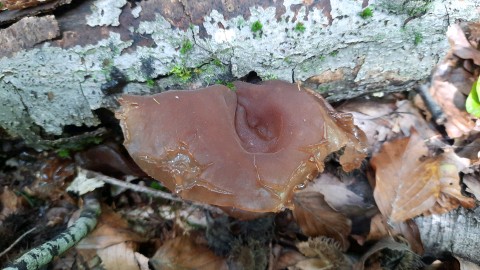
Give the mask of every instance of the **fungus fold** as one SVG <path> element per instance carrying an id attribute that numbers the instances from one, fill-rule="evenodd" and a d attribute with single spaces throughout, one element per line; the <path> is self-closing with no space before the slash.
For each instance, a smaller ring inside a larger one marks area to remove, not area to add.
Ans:
<path id="1" fill-rule="evenodd" d="M 124 145 L 136 163 L 150 176 L 160 181 L 169 189 L 185 199 L 251 212 L 276 212 L 291 205 L 292 194 L 323 171 L 325 158 L 331 153 L 341 150 L 339 161 L 345 171 L 350 171 L 359 166 L 366 154 L 365 137 L 363 132 L 354 126 L 351 114 L 338 113 L 317 93 L 298 85 L 276 80 L 263 82 L 258 85 L 241 82 L 235 82 L 235 92 L 224 86 L 216 85 L 196 90 L 173 90 L 149 96 L 125 95 L 119 99 L 122 108 L 115 114 L 120 121 L 125 139 Z"/>

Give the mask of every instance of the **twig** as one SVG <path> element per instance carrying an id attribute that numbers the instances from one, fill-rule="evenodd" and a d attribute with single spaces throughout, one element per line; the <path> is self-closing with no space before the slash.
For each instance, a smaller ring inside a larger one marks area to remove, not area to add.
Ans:
<path id="1" fill-rule="evenodd" d="M 176 197 L 169 193 L 134 184 L 119 180 L 115 178 L 111 177 L 92 171 L 81 168 L 78 168 L 78 172 L 82 172 L 89 177 L 95 178 L 97 180 L 102 181 L 109 184 L 121 187 L 148 194 L 152 196 L 169 200 L 178 202 L 182 202 L 183 200 L 177 197 Z"/>
<path id="2" fill-rule="evenodd" d="M 190 204 L 213 212 L 220 213 L 224 213 L 218 207 L 202 203 L 185 200 L 175 196 L 169 193 L 138 185 L 130 183 L 92 171 L 81 168 L 78 168 L 78 173 L 82 172 L 89 177 L 93 177 L 97 180 L 113 185 L 133 190 L 134 191 L 148 194 L 154 197 L 179 202 Z"/>
<path id="3" fill-rule="evenodd" d="M 36 226 L 32 228 L 31 229 L 24 233 L 19 237 L 6 249 L 2 252 L 0 253 L 0 257 L 1 257 L 7 253 L 17 244 L 26 236 L 38 228 Z"/>
<path id="4" fill-rule="evenodd" d="M 422 98 L 426 106 L 431 113 L 434 120 L 437 125 L 441 125 L 445 123 L 446 121 L 446 116 L 443 111 L 442 109 L 429 93 L 428 88 L 426 84 L 422 84 L 415 89 Z"/>
<path id="5" fill-rule="evenodd" d="M 7 266 L 4 270 L 18 270 L 22 269 L 31 270 L 38 269 L 52 261 L 54 257 L 62 254 L 67 250 L 76 244 L 95 228 L 97 222 L 97 218 L 101 211 L 100 204 L 93 194 L 87 194 L 84 198 L 84 207 L 78 219 L 62 233 L 57 236 L 53 239 L 37 247 L 32 249 Z"/>

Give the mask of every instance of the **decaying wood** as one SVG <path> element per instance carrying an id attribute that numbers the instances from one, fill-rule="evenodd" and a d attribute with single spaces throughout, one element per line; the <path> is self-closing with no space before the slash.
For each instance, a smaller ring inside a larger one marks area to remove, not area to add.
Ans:
<path id="1" fill-rule="evenodd" d="M 275 78 L 290 81 L 301 81 L 320 92 L 330 100 L 346 99 L 373 92 L 387 92 L 410 89 L 430 75 L 432 69 L 449 48 L 445 33 L 448 25 L 458 20 L 471 21 L 480 19 L 477 1 L 376 1 L 371 17 L 361 16 L 362 11 L 369 4 L 355 1 L 243 1 L 239 0 L 203 2 L 151 0 L 147 1 L 87 0 L 64 6 L 56 14 L 60 35 L 53 40 L 29 43 L 20 48 L 11 46 L 0 61 L 0 106 L 7 109 L 0 111 L 0 126 L 12 137 L 25 139 L 29 144 L 38 148 L 46 147 L 38 141 L 70 135 L 64 131 L 76 126 L 94 127 L 100 124 L 98 109 L 116 109 L 116 98 L 123 93 L 147 94 L 169 89 L 191 89 L 218 83 L 226 83 L 254 71 L 264 80 Z M 15 11 L 0 11 L 0 23 L 11 16 Z M 21 10 L 25 14 L 40 7 L 59 4 L 54 1 L 40 6 Z M 53 28 L 41 26 L 43 32 L 51 32 Z M 31 30 L 17 33 L 18 38 Z M 1 31 L 13 31 L 14 25 Z"/>
<path id="2" fill-rule="evenodd" d="M 419 217 L 415 219 L 421 234 L 421 239 L 427 253 L 436 257 L 440 257 L 451 254 L 475 263 L 480 264 L 480 259 L 478 256 L 480 248 L 480 232 L 478 212 L 480 208 L 473 210 L 467 210 L 461 207 L 455 210 L 442 215 L 435 215 L 423 217 Z"/>

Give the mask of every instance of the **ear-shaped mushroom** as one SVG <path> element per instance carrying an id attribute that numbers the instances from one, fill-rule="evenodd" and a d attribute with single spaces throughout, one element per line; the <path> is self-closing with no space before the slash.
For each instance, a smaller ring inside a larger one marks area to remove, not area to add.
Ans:
<path id="1" fill-rule="evenodd" d="M 324 170 L 324 159 L 331 153 L 344 148 L 340 161 L 344 169 L 349 171 L 359 166 L 366 154 L 363 132 L 353 125 L 352 116 L 335 112 L 321 96 L 298 85 L 280 81 L 268 81 L 258 85 L 241 82 L 235 82 L 236 92 L 219 85 L 191 91 L 170 91 L 150 96 L 124 96 L 119 100 L 123 108 L 115 115 L 120 119 L 125 138 L 125 146 L 137 164 L 148 174 L 185 199 L 254 212 L 275 212 L 290 206 L 293 192 Z"/>

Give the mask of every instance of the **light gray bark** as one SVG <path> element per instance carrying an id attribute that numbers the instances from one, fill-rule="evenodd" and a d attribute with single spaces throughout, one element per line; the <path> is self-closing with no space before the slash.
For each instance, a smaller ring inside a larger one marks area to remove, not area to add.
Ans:
<path id="1" fill-rule="evenodd" d="M 474 211 L 465 209 L 461 207 L 455 210 L 442 215 L 435 215 L 424 217 L 419 217 L 415 219 L 421 235 L 422 242 L 427 253 L 440 257 L 443 255 L 450 254 L 466 259 L 477 264 L 480 264 L 480 235 L 479 216 L 480 208 L 476 208 Z"/>

